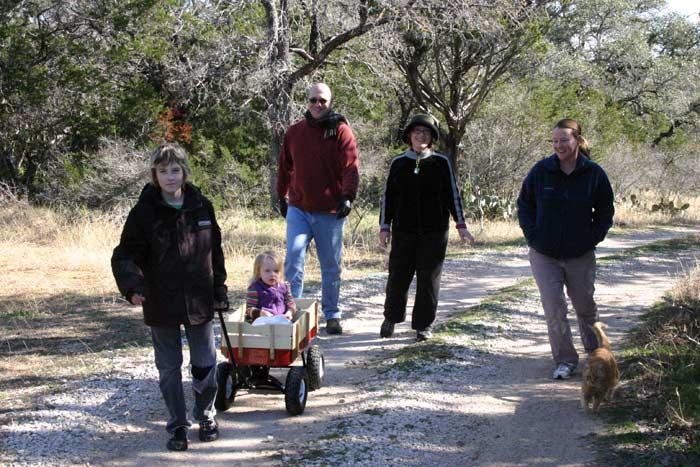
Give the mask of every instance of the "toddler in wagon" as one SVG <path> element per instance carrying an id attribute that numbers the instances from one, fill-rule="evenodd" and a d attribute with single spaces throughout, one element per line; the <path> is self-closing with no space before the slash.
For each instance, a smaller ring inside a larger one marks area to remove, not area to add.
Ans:
<path id="1" fill-rule="evenodd" d="M 258 255 L 254 262 L 253 270 L 254 278 L 248 287 L 246 299 L 246 318 L 251 321 L 261 317 L 269 317 L 282 316 L 291 321 L 296 310 L 296 305 L 292 296 L 290 284 L 281 280 L 281 263 L 276 254 L 269 250 Z"/>

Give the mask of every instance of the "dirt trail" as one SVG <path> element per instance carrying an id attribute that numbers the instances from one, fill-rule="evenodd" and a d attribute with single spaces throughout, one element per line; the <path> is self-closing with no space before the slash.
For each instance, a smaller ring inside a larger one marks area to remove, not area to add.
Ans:
<path id="1" fill-rule="evenodd" d="M 378 336 L 383 298 L 384 274 L 344 286 L 345 336 L 320 338 L 326 356 L 327 386 L 311 394 L 303 416 L 287 417 L 281 395 L 240 395 L 231 411 L 219 415 L 223 439 L 208 446 L 194 441 L 186 455 L 162 452 L 167 436 L 149 433 L 147 441 L 130 449 L 127 457 L 113 460 L 109 465 L 165 465 L 177 459 L 197 465 L 297 465 L 301 466 L 322 465 L 430 465 L 441 466 L 468 465 L 500 466 L 531 465 L 593 465 L 595 457 L 588 439 L 602 427 L 598 418 L 583 413 L 579 407 L 580 376 L 565 382 L 550 380 L 551 364 L 545 326 L 536 297 L 528 301 L 504 334 L 488 335 L 457 362 L 408 374 L 391 372 L 380 363 L 414 340 L 407 322 L 398 326 L 394 339 L 382 340 Z M 637 258 L 600 265 L 596 295 L 602 319 L 610 325 L 609 334 L 614 344 L 631 327 L 640 311 L 669 290 L 682 265 L 692 263 L 699 252 L 687 252 L 678 256 L 658 258 Z M 467 260 L 448 260 L 445 267 L 439 315 L 480 303 L 488 294 L 530 275 L 524 249 L 517 252 L 473 254 Z M 661 229 L 612 237 L 599 247 L 599 256 L 660 239 L 700 232 L 696 229 Z"/>
<path id="2" fill-rule="evenodd" d="M 196 428 L 190 434 L 190 449 L 184 453 L 170 453 L 163 449 L 167 440 L 155 380 L 147 397 L 159 406 L 130 421 L 130 428 L 116 428 L 115 436 L 97 439 L 91 447 L 90 464 L 116 466 L 164 466 L 176 463 L 211 466 L 495 466 L 594 466 L 595 454 L 589 442 L 601 428 L 600 420 L 579 409 L 580 372 L 570 381 L 551 381 L 552 366 L 544 321 L 536 294 L 532 293 L 505 321 L 476 323 L 477 333 L 456 338 L 448 355 L 427 366 L 403 368 L 393 365 L 397 351 L 415 342 L 409 323 L 399 324 L 393 339 L 379 339 L 386 274 L 380 274 L 344 284 L 341 299 L 344 310 L 345 335 L 329 337 L 322 334 L 319 339 L 326 358 L 326 386 L 310 394 L 304 415 L 288 417 L 282 394 L 239 394 L 231 410 L 218 415 L 222 439 L 205 445 L 196 439 Z M 644 308 L 662 296 L 685 266 L 695 263 L 700 251 L 690 251 L 672 255 L 639 257 L 599 264 L 596 298 L 614 348 Z M 530 276 L 525 248 L 503 252 L 478 252 L 465 259 L 447 259 L 444 272 L 438 319 L 481 302 L 491 293 Z M 629 233 L 609 238 L 599 248 L 599 257 L 652 241 L 700 233 L 700 228 L 671 228 Z M 151 353 L 144 353 L 139 364 L 152 368 Z M 576 326 L 572 318 L 575 342 L 582 353 Z M 121 394 L 127 399 L 145 394 Z M 144 370 L 143 379 L 154 370 Z"/>

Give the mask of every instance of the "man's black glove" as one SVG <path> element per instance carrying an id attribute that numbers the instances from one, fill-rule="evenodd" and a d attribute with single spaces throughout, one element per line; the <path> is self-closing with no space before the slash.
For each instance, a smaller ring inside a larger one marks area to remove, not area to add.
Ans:
<path id="1" fill-rule="evenodd" d="M 278 199 L 278 209 L 282 217 L 286 218 L 288 207 L 288 202 L 286 198 L 282 197 Z"/>
<path id="2" fill-rule="evenodd" d="M 350 212 L 352 208 L 352 202 L 348 197 L 343 197 L 340 202 L 336 210 L 338 219 L 341 219 L 347 216 Z"/>

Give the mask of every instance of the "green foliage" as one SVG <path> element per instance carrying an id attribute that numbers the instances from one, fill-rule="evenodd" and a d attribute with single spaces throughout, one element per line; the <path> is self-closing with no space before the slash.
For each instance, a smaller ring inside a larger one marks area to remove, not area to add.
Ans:
<path id="1" fill-rule="evenodd" d="M 131 80 L 135 73 L 134 66 L 140 55 L 133 45 L 149 36 L 149 11 L 156 5 L 163 7 L 163 2 L 137 1 L 110 5 L 85 3 L 71 9 L 63 2 L 29 1 L 18 3 L 5 12 L 5 21 L 0 22 L 0 37 L 10 46 L 0 49 L 0 67 L 3 71 L 0 123 L 0 147 L 5 169 L 0 175 L 11 183 L 24 185 L 30 192 L 40 192 L 51 175 L 40 172 L 61 165 L 56 163 L 67 154 L 98 150 L 100 137 L 117 135 L 143 142 L 148 120 L 163 103 L 154 102 L 151 83 L 144 89 L 145 81 L 138 78 Z M 92 22 L 86 22 L 84 18 L 93 18 Z M 122 34 L 112 34 L 116 28 Z"/>
<path id="2" fill-rule="evenodd" d="M 378 209 L 380 206 L 383 194 L 385 179 L 384 175 L 380 176 L 375 175 L 373 176 L 369 176 L 361 177 L 357 197 L 354 203 L 355 207 L 361 207 L 364 209 Z"/>
<path id="3" fill-rule="evenodd" d="M 531 88 L 529 105 L 540 121 L 548 123 L 548 128 L 552 128 L 555 122 L 562 118 L 572 118 L 578 121 L 582 126 L 585 136 L 589 141 L 593 150 L 593 158 L 598 159 L 597 155 L 607 154 L 612 146 L 622 138 L 631 143 L 640 143 L 644 141 L 648 133 L 644 128 L 644 120 L 632 115 L 624 108 L 612 101 L 602 90 L 588 87 L 583 82 L 576 80 L 571 80 L 561 83 L 549 78 L 535 84 Z"/>
<path id="4" fill-rule="evenodd" d="M 235 113 L 222 106 L 207 108 L 190 118 L 194 128 L 194 136 L 190 150 L 195 181 L 212 200 L 217 208 L 238 207 L 252 209 L 261 214 L 268 212 L 268 183 L 269 133 L 253 112 L 243 115 Z M 258 103 L 253 101 L 250 109 L 255 109 Z"/>
<path id="5" fill-rule="evenodd" d="M 265 171 L 241 161 L 226 146 L 218 145 L 212 140 L 201 137 L 195 137 L 191 158 L 193 176 L 193 180 L 211 200 L 217 210 L 229 207 L 235 207 L 252 208 L 261 213 L 265 211 L 266 205 L 261 201 L 266 200 L 267 188 L 267 175 Z"/>
<path id="6" fill-rule="evenodd" d="M 508 219 L 515 217 L 517 207 L 515 201 L 512 197 L 503 197 L 496 195 L 489 195 L 477 196 L 470 192 L 465 187 L 464 194 L 465 201 L 463 205 L 467 217 L 471 217 L 479 220 Z"/>
<path id="7" fill-rule="evenodd" d="M 420 368 L 425 367 L 429 367 L 434 364 L 447 361 L 454 358 L 454 346 L 445 344 L 439 338 L 434 338 L 426 342 L 420 343 L 402 348 L 398 353 L 396 358 L 395 369 L 402 372 L 411 373 Z"/>
<path id="8" fill-rule="evenodd" d="M 480 218 L 509 217 L 521 179 L 535 160 L 547 154 L 550 127 L 561 117 L 574 117 L 582 123 L 595 160 L 603 161 L 620 148 L 653 148 L 669 160 L 670 167 L 696 167 L 689 159 L 698 153 L 698 88 L 700 27 L 675 16 L 661 16 L 652 8 L 656 2 L 597 1 L 550 4 L 548 18 L 533 13 L 513 30 L 509 13 L 490 21 L 487 10 L 463 11 L 451 4 L 435 10 L 427 4 L 372 34 L 361 36 L 334 50 L 327 61 L 293 86 L 293 114 L 300 114 L 308 81 L 325 80 L 333 88 L 338 110 L 349 118 L 361 149 L 363 179 L 357 204 L 375 208 L 381 197 L 384 156 L 391 153 L 401 126 L 426 94 L 418 88 L 437 89 L 450 80 L 449 69 L 463 77 L 423 104 L 442 115 L 443 126 L 459 137 L 462 123 L 469 122 L 461 141 L 441 137 L 441 150 L 461 152 L 457 166 L 468 210 Z M 141 0 L 122 2 L 54 2 L 33 0 L 7 3 L 0 11 L 0 181 L 24 190 L 39 201 L 56 192 L 55 179 L 62 179 L 67 194 L 94 174 L 85 156 L 99 152 L 104 138 L 126 141 L 136 147 L 148 147 L 158 140 L 157 122 L 164 109 L 177 109 L 194 131 L 188 150 L 195 155 L 196 176 L 223 206 L 244 206 L 266 213 L 269 171 L 275 166 L 271 158 L 271 108 L 277 105 L 268 85 L 289 72 L 269 69 L 260 44 L 268 44 L 265 8 L 258 2 L 192 2 Z M 291 45 L 312 54 L 345 26 L 331 20 L 344 4 L 332 1 L 319 10 L 310 4 L 290 4 Z M 485 50 L 496 41 L 509 38 L 522 58 L 510 62 L 483 93 L 470 90 L 471 78 L 487 70 L 467 60 L 422 60 L 437 43 L 447 46 L 435 51 L 445 55 L 452 46 L 456 56 Z M 424 82 L 407 85 L 396 58 L 403 59 Z M 367 13 L 370 20 L 391 11 L 373 3 Z M 660 199 L 657 209 L 683 213 L 684 208 Z M 290 70 L 309 63 L 301 54 L 291 54 Z"/>

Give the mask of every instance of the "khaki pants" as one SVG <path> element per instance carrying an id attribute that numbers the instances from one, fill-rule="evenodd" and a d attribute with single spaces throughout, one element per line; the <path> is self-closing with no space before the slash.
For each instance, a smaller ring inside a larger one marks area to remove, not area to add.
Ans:
<path id="1" fill-rule="evenodd" d="M 580 333 L 585 351 L 589 354 L 598 347 L 596 335 L 590 326 L 598 320 L 597 307 L 593 297 L 596 263 L 594 250 L 576 258 L 554 259 L 529 248 L 529 258 L 532 272 L 538 287 L 547 325 L 550 344 L 553 358 L 556 364 L 565 363 L 575 368 L 578 363 L 579 357 L 573 345 L 571 330 L 567 316 L 568 310 L 564 286 L 576 313 Z"/>

